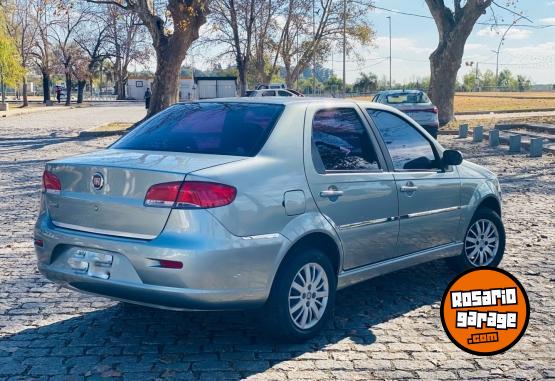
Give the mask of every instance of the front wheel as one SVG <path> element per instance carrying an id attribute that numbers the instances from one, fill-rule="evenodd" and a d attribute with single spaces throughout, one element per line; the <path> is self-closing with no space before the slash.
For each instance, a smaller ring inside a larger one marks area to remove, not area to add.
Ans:
<path id="1" fill-rule="evenodd" d="M 480 209 L 474 215 L 466 231 L 462 253 L 457 257 L 450 259 L 450 262 L 457 272 L 472 268 L 485 267 L 497 267 L 502 259 L 505 248 L 505 230 L 500 216 L 492 210 L 488 209 Z"/>
<path id="2" fill-rule="evenodd" d="M 299 248 L 290 254 L 280 269 L 276 277 L 270 298 L 267 305 L 268 313 L 266 314 L 270 332 L 277 337 L 290 341 L 300 341 L 308 339 L 316 335 L 326 323 L 332 315 L 335 301 L 336 281 L 335 273 L 328 257 L 318 249 Z"/>

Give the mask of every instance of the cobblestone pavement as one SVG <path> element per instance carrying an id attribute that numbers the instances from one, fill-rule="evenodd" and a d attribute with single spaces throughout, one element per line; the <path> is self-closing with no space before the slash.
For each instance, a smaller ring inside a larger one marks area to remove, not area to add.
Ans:
<path id="1" fill-rule="evenodd" d="M 120 116 L 126 112 L 107 108 L 54 121 L 57 137 L 50 137 L 51 125 L 33 115 L 13 125 L 0 123 L 0 379 L 69 380 L 111 378 L 137 381 L 143 379 L 237 379 L 241 378 L 283 380 L 314 379 L 400 379 L 509 378 L 538 379 L 555 378 L 555 305 L 554 301 L 555 161 L 553 155 L 538 159 L 505 154 L 505 149 L 493 149 L 448 137 L 441 137 L 444 145 L 460 149 L 477 163 L 486 165 L 499 174 L 505 194 L 504 213 L 508 238 L 506 256 L 501 266 L 516 275 L 528 291 L 532 309 L 531 320 L 526 335 L 507 353 L 493 357 L 476 357 L 462 352 L 448 340 L 441 327 L 439 316 L 439 301 L 446 286 L 455 274 L 439 261 L 374 279 L 339 292 L 335 319 L 321 335 L 307 343 L 291 345 L 273 342 L 256 325 L 264 317 L 257 313 L 172 312 L 129 306 L 63 289 L 46 280 L 37 272 L 32 244 L 32 229 L 38 204 L 40 177 L 45 161 L 106 146 L 113 137 L 82 141 L 66 137 L 75 134 L 77 123 L 93 123 L 86 118 L 109 118 L 110 113 Z M 58 112 L 52 112 L 43 118 L 54 118 Z"/>

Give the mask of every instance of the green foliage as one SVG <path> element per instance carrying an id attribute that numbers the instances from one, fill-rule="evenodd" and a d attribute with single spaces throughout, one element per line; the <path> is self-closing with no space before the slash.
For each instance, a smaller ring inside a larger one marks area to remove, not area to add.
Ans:
<path id="1" fill-rule="evenodd" d="M 353 86 L 353 91 L 358 92 L 372 92 L 377 90 L 378 86 L 378 79 L 376 74 L 372 73 L 360 73 L 360 77 L 356 80 Z"/>
<path id="2" fill-rule="evenodd" d="M 465 91 L 474 91 L 479 88 L 483 91 L 492 90 L 521 91 L 528 90 L 531 86 L 531 80 L 523 75 L 514 75 L 509 69 L 505 69 L 499 72 L 497 80 L 495 74 L 496 73 L 489 69 L 482 73 L 478 73 L 478 79 L 476 82 L 476 74 L 474 71 L 466 74 L 463 78 L 463 84 L 462 86 Z"/>
<path id="3" fill-rule="evenodd" d="M 1 30 L 0 32 L 0 82 L 4 85 L 15 87 L 21 81 L 25 71 L 21 64 L 21 58 L 14 40 Z"/>

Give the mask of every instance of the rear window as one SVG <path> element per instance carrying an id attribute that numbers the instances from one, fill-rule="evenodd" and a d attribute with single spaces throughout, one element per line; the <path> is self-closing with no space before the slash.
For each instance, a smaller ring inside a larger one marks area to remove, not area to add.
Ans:
<path id="1" fill-rule="evenodd" d="M 114 144 L 111 148 L 156 151 L 165 151 L 242 156 L 255 156 L 263 146 L 277 121 L 284 107 L 283 105 L 234 103 L 189 103 L 175 105 L 149 119 Z"/>
<path id="2" fill-rule="evenodd" d="M 430 101 L 426 94 L 421 92 L 413 93 L 399 93 L 387 95 L 386 100 L 387 98 L 387 103 L 393 104 L 414 103 L 429 103 Z"/>

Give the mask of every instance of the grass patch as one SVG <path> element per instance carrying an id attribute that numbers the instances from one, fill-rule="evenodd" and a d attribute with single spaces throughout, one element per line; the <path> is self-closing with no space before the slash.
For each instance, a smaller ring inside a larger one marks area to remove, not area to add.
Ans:
<path id="1" fill-rule="evenodd" d="M 130 123 L 116 122 L 111 122 L 95 128 L 89 130 L 87 131 L 94 132 L 119 132 L 119 131 L 123 132 L 132 126 L 132 124 Z"/>

